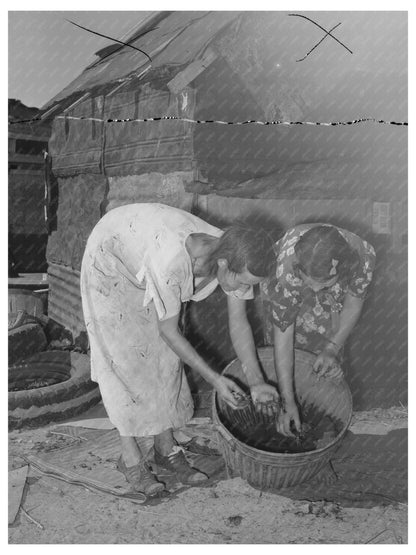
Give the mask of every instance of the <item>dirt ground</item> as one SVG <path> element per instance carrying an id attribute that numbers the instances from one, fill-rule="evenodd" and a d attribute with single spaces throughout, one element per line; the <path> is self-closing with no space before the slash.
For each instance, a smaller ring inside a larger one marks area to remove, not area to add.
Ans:
<path id="1" fill-rule="evenodd" d="M 332 503 L 296 501 L 271 493 L 259 492 L 240 478 L 224 480 L 208 488 L 191 488 L 156 506 L 143 506 L 101 494 L 51 478 L 30 473 L 20 510 L 14 523 L 9 526 L 9 544 L 406 544 L 408 540 L 407 522 L 409 506 L 400 503 L 368 509 L 343 507 Z M 14 431 L 9 433 L 9 470 L 24 465 L 21 455 L 65 447 L 71 439 L 49 433 L 53 425 L 32 430 Z M 350 427 L 354 432 L 382 434 L 394 429 L 407 427 L 407 411 L 402 406 L 355 413 Z"/>

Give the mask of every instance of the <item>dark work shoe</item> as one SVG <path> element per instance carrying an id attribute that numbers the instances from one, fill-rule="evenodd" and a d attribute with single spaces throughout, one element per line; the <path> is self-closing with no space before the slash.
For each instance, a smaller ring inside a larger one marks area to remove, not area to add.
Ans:
<path id="1" fill-rule="evenodd" d="M 121 455 L 117 463 L 117 470 L 124 474 L 126 479 L 135 491 L 143 493 L 147 496 L 151 496 L 159 493 L 165 489 L 165 485 L 157 480 L 150 470 L 145 460 L 143 460 L 131 467 L 126 466 Z"/>
<path id="2" fill-rule="evenodd" d="M 184 454 L 184 448 L 177 446 L 175 446 L 170 454 L 166 456 L 161 455 L 155 450 L 155 454 L 154 458 L 156 465 L 157 465 L 176 474 L 181 483 L 189 485 L 197 485 L 209 479 L 208 476 L 205 474 L 192 467 L 187 460 Z"/>

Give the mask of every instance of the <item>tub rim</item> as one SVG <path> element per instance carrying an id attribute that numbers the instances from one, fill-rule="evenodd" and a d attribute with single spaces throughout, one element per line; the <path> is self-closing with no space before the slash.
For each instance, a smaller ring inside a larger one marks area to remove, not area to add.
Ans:
<path id="1" fill-rule="evenodd" d="M 258 449 L 250 446 L 235 437 L 221 421 L 217 407 L 217 390 L 212 397 L 212 414 L 216 429 L 222 436 L 225 441 L 226 439 L 222 432 L 221 428 L 225 431 L 230 438 L 243 448 L 242 450 L 249 456 L 251 451 L 274 458 L 285 456 L 283 457 L 295 460 L 304 457 L 308 454 L 320 454 L 327 451 L 342 439 L 348 430 L 350 425 L 353 413 L 352 396 L 350 388 L 343 377 L 340 381 L 350 401 L 350 407 L 347 421 L 340 433 L 329 443 L 325 446 L 315 450 L 298 453 L 275 453 Z M 226 365 L 220 375 L 224 375 L 229 367 L 239 359 L 236 357 Z M 316 357 L 317 355 L 308 351 L 300 349 L 294 349 L 296 351 Z M 272 349 L 272 346 L 266 346 L 257 348 L 258 352 Z"/>

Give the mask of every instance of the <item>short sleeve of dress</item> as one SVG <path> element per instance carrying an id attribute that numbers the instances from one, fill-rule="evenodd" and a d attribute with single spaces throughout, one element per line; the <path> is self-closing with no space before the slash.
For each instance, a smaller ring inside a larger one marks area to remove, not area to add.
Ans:
<path id="1" fill-rule="evenodd" d="M 224 291 L 227 295 L 233 297 L 243 300 L 252 300 L 254 297 L 254 293 L 252 285 L 251 287 L 245 291 L 239 290 L 232 291 L 226 292 L 228 291 Z"/>
<path id="2" fill-rule="evenodd" d="M 295 322 L 301 303 L 301 292 L 303 284 L 302 280 L 294 275 L 293 269 L 294 253 L 294 245 L 299 237 L 295 230 L 291 230 L 276 244 L 276 250 L 278 254 L 276 270 L 276 275 L 270 280 L 264 283 L 262 287 L 266 302 L 270 304 L 270 311 L 272 323 L 276 325 L 281 331 L 285 331 L 289 326 Z"/>
<path id="3" fill-rule="evenodd" d="M 286 280 L 288 279 L 282 278 L 274 278 L 263 285 L 263 290 L 266 302 L 269 303 L 272 323 L 276 325 L 281 331 L 285 331 L 289 326 L 295 322 L 300 308 L 300 292 Z M 297 280 L 292 274 L 288 273 L 289 279 Z"/>
<path id="4" fill-rule="evenodd" d="M 192 294 L 192 275 L 186 261 L 180 256 L 175 258 L 175 260 L 166 266 L 158 261 L 154 255 L 147 263 L 144 270 L 144 276 L 146 280 L 146 293 L 145 304 L 153 300 L 160 321 L 161 320 L 166 320 L 180 313 L 182 303 L 190 298 Z"/>
<path id="5" fill-rule="evenodd" d="M 374 248 L 366 241 L 360 241 L 358 251 L 360 259 L 360 265 L 352 280 L 349 282 L 347 291 L 352 295 L 361 299 L 365 298 L 367 293 L 368 287 L 372 281 L 373 273 L 375 265 L 376 255 Z"/>

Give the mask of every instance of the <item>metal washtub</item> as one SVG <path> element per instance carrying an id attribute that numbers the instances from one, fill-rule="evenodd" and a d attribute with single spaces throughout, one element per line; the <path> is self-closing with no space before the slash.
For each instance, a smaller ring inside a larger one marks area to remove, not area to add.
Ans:
<path id="1" fill-rule="evenodd" d="M 279 489 L 295 485 L 307 481 L 315 475 L 327 464 L 338 447 L 349 426 L 352 415 L 352 402 L 351 393 L 345 380 L 318 379 L 312 368 L 315 358 L 315 354 L 295 349 L 294 380 L 297 399 L 300 405 L 313 405 L 330 417 L 342 422 L 342 430 L 324 447 L 311 451 L 299 453 L 273 453 L 254 448 L 237 439 L 224 423 L 231 417 L 237 425 L 257 423 L 264 418 L 251 409 L 244 410 L 232 410 L 214 394 L 213 399 L 213 419 L 217 431 L 218 441 L 227 466 L 232 475 L 246 479 L 252 486 L 263 489 Z M 265 347 L 258 350 L 259 359 L 265 375 L 270 383 L 276 384 L 274 365 L 273 347 Z M 247 387 L 247 383 L 242 370 L 240 361 L 236 359 L 225 368 L 222 374 L 234 379 L 239 385 Z"/>

